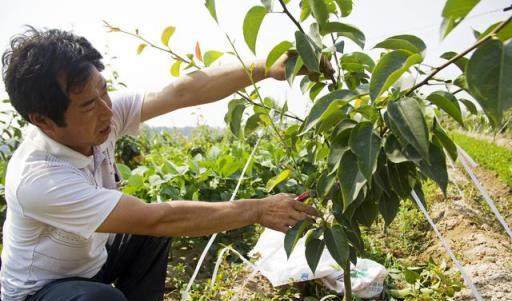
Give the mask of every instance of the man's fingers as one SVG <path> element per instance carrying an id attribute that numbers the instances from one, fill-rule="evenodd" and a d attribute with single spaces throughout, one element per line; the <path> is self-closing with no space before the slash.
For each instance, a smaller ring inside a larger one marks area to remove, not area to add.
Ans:
<path id="1" fill-rule="evenodd" d="M 295 210 L 302 212 L 304 212 L 309 215 L 312 216 L 320 217 L 321 215 L 319 211 L 312 207 L 304 204 L 304 203 L 297 201 L 296 200 L 293 204 Z"/>
<path id="2" fill-rule="evenodd" d="M 307 218 L 307 216 L 304 212 L 294 211 L 290 213 L 290 217 L 296 222 L 303 220 Z"/>

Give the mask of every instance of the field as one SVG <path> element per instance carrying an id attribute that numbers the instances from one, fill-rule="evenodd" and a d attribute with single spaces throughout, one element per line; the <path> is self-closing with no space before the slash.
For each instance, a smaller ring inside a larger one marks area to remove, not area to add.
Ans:
<path id="1" fill-rule="evenodd" d="M 128 184 L 124 189 L 150 201 L 170 198 L 175 199 L 228 200 L 254 141 L 247 139 L 248 145 L 236 140 L 228 133 L 221 133 L 205 127 L 196 129 L 192 137 L 185 137 L 177 133 L 160 136 L 147 132 L 137 139 L 122 140 L 119 156 L 132 150 L 132 158 L 124 154 L 126 164 L 135 167 L 127 176 Z M 424 183 L 424 190 L 430 214 L 476 283 L 484 298 L 495 300 L 509 300 L 512 296 L 512 254 L 507 236 L 460 165 L 449 165 L 450 181 L 447 198 L 431 180 Z M 390 273 L 385 285 L 385 289 L 379 300 L 445 300 L 453 295 L 455 300 L 471 299 L 471 293 L 465 288 L 462 280 L 419 209 L 409 200 L 404 200 L 396 220 L 386 230 L 382 218 L 371 227 L 363 227 L 362 232 L 367 251 L 364 256 L 385 265 Z M 221 234 L 208 255 L 190 295 L 195 300 L 266 300 L 320 300 L 323 296 L 334 295 L 329 299 L 342 300 L 314 281 L 275 288 L 260 274 L 249 280 L 252 270 L 232 253 L 224 258 L 214 287 L 208 286 L 218 252 L 226 245 L 230 245 L 245 256 L 255 243 L 262 230 L 259 225 Z M 453 139 L 461 146 L 480 164 L 476 172 L 506 218 L 511 224 L 512 192 L 509 184 L 512 149 L 458 132 L 452 134 Z M 167 300 L 178 300 L 206 243 L 207 238 L 175 238 L 168 271 Z M 277 165 L 284 155 L 269 138 L 261 142 L 237 198 L 265 196 L 265 185 L 270 178 L 279 172 Z M 278 185 L 274 192 L 293 191 L 296 184 L 292 179 Z M 235 156 L 243 160 L 232 160 Z"/>

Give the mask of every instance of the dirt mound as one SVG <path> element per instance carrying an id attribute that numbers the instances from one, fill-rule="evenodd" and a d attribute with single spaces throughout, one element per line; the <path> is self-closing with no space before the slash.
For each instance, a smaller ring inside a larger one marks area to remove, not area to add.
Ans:
<path id="1" fill-rule="evenodd" d="M 461 196 L 460 192 L 454 184 L 449 198 L 444 201 L 433 204 L 430 211 L 440 230 L 447 240 L 458 258 L 461 261 L 475 283 L 484 300 L 512 300 L 512 240 L 498 223 L 496 219 L 479 198 L 479 193 L 461 172 L 460 169 L 450 168 L 450 178 L 460 187 L 464 187 L 465 195 Z M 476 173 L 488 191 L 491 196 L 499 196 L 495 200 L 500 211 L 505 213 L 502 208 L 509 208 L 512 201 L 512 194 L 510 188 L 498 181 L 493 174 L 481 168 L 477 168 Z M 446 253 L 438 240 L 425 252 L 425 256 L 441 256 Z M 454 300 L 475 300 L 470 290 L 465 288 L 455 296 Z"/>

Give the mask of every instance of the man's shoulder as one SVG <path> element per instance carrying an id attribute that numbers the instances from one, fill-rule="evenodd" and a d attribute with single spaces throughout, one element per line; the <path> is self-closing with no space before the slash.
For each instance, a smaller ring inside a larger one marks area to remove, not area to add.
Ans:
<path id="1" fill-rule="evenodd" d="M 57 173 L 54 172 L 67 170 L 71 172 L 74 168 L 70 163 L 56 158 L 46 151 L 33 146 L 29 140 L 24 140 L 13 154 L 7 165 L 6 178 L 6 186 L 15 183 L 19 184 L 24 179 L 35 176 L 47 176 L 51 177 Z"/>

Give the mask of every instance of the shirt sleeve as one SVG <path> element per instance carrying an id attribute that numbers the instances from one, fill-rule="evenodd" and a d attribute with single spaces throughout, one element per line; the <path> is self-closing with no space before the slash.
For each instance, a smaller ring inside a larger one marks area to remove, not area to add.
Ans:
<path id="1" fill-rule="evenodd" d="M 114 132 L 117 139 L 125 135 L 133 135 L 137 134 L 140 126 L 142 104 L 144 97 L 144 92 L 137 92 L 126 91 L 122 92 L 116 92 L 112 93 L 113 126 Z"/>
<path id="2" fill-rule="evenodd" d="M 55 166 L 43 171 L 34 171 L 24 177 L 17 190 L 17 198 L 24 215 L 57 228 L 73 233 L 88 239 L 104 221 L 117 204 L 122 195 L 120 191 L 97 187 L 86 182 L 83 177 L 75 170 L 61 166 Z"/>

